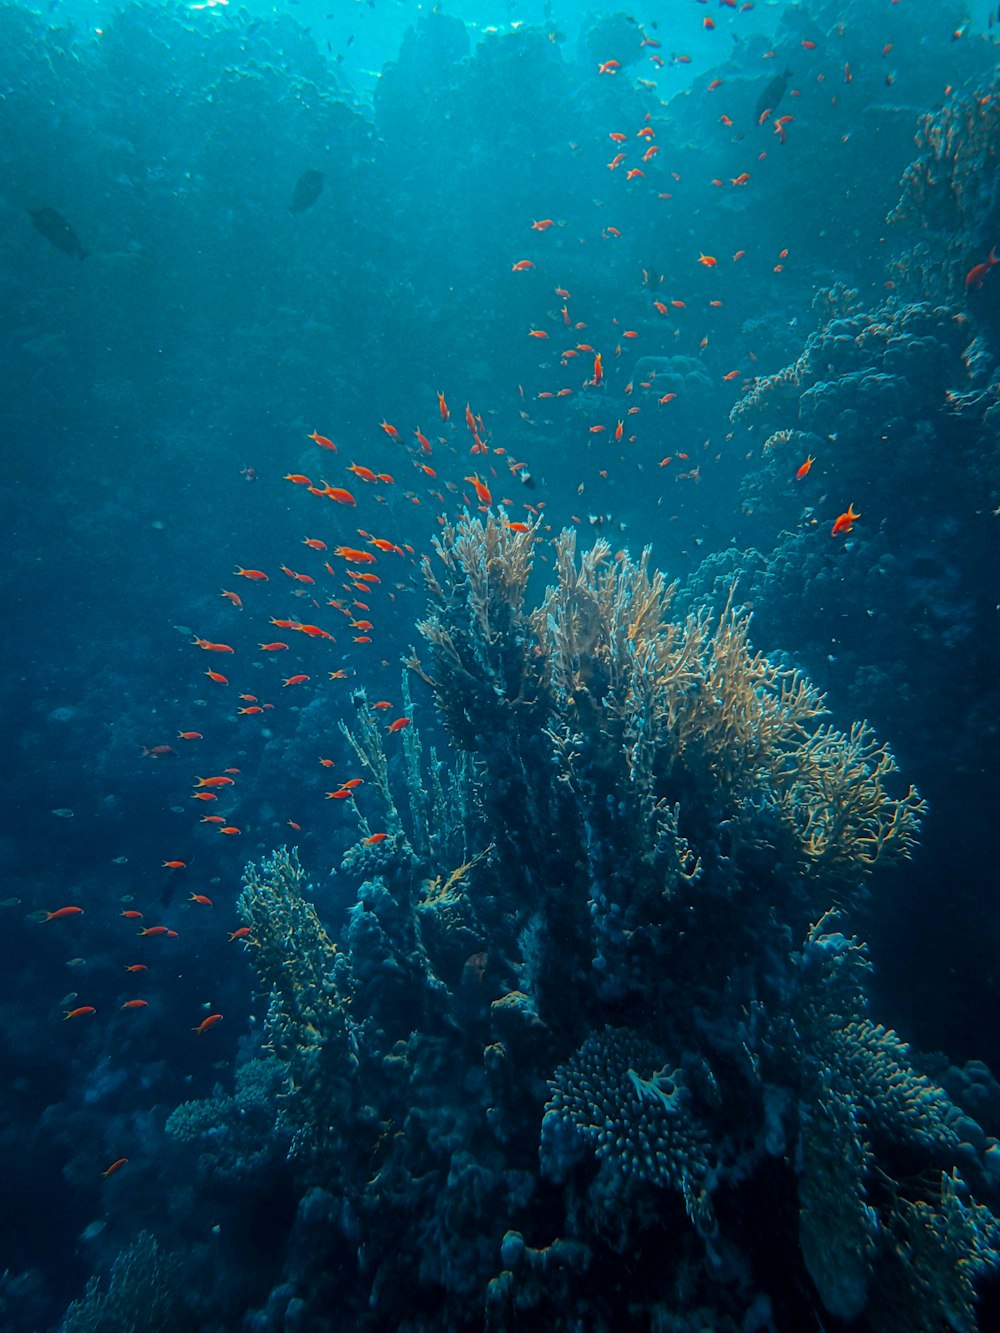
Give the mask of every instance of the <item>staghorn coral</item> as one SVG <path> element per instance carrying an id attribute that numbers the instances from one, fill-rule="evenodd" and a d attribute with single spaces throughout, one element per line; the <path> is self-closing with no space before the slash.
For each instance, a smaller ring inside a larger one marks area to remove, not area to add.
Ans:
<path id="1" fill-rule="evenodd" d="M 825 700 L 799 671 L 751 648 L 748 617 L 734 605 L 673 616 L 674 591 L 648 557 L 613 559 L 605 542 L 579 554 L 570 533 L 557 539 L 554 580 L 533 608 L 526 597 L 538 528 L 515 535 L 492 513 L 445 530 L 427 575 L 428 613 L 419 626 L 427 650 L 411 660 L 458 752 L 445 766 L 416 722 L 396 760 L 367 716 L 344 732 L 370 779 L 363 790 L 381 816 L 358 812 L 359 829 L 386 828 L 389 839 L 348 849 L 341 866 L 357 895 L 344 905 L 335 949 L 289 853 L 248 871 L 241 909 L 253 928 L 248 954 L 272 994 L 267 1040 L 288 1075 L 274 1118 L 294 1134 L 305 1188 L 340 1204 L 301 1213 L 318 1230 L 311 1251 L 339 1255 L 338 1316 L 361 1326 L 470 1329 L 524 1326 L 571 1327 L 573 1308 L 593 1327 L 614 1327 L 627 1264 L 632 1319 L 646 1325 L 658 1310 L 735 1329 L 770 1305 L 762 1280 L 784 1306 L 808 1290 L 839 1317 L 869 1316 L 882 1278 L 900 1282 L 915 1302 L 928 1282 L 950 1290 L 944 1271 L 910 1280 L 892 1245 L 918 1207 L 949 1240 L 926 1251 L 939 1266 L 962 1255 L 975 1275 L 993 1264 L 984 1204 L 942 1205 L 941 1191 L 916 1188 L 909 1177 L 926 1166 L 934 1178 L 977 1159 L 947 1094 L 912 1066 L 906 1044 L 867 1015 L 865 951 L 824 908 L 848 910 L 875 868 L 911 855 L 923 807 L 914 790 L 893 795 L 894 760 L 865 723 L 842 733 L 821 720 Z M 760 1262 L 747 1192 L 761 1182 L 780 1199 L 775 1224 L 787 1279 Z M 280 1300 L 322 1314 L 322 1284 L 290 1254 Z"/>

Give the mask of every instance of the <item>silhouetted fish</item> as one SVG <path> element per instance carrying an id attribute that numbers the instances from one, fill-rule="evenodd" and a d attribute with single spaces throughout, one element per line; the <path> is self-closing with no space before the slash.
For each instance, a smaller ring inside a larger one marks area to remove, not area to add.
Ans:
<path id="1" fill-rule="evenodd" d="M 56 210 L 49 208 L 43 208 L 28 211 L 35 228 L 55 247 L 65 253 L 83 259 L 91 252 L 84 249 L 74 229 Z"/>
<path id="2" fill-rule="evenodd" d="M 755 111 L 755 120 L 759 123 L 766 110 L 773 114 L 783 96 L 792 73 L 791 69 L 786 69 L 784 73 L 775 77 L 767 86 L 757 103 Z"/>
<path id="3" fill-rule="evenodd" d="M 324 176 L 322 172 L 310 169 L 303 172 L 296 183 L 291 203 L 289 207 L 291 212 L 298 213 L 305 211 L 315 203 L 322 192 L 324 185 Z"/>

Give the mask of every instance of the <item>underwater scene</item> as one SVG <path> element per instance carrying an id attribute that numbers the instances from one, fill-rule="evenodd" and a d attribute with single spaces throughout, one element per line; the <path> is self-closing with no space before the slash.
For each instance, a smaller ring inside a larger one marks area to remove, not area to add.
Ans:
<path id="1" fill-rule="evenodd" d="M 970 1333 L 1000 1329 L 1000 13 L 973 0 L 644 0 L 637 9 L 561 0 L 48 1 L 0 4 L 0 403 L 3 505 L 0 970 L 0 1333 L 518 1333 Z"/>

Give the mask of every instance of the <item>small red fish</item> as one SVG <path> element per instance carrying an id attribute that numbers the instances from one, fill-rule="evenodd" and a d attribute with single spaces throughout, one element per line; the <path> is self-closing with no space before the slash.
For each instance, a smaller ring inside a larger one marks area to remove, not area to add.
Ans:
<path id="1" fill-rule="evenodd" d="M 337 452 L 337 446 L 329 439 L 321 435 L 314 431 L 308 438 L 314 441 L 320 447 L 328 451 Z"/>
<path id="2" fill-rule="evenodd" d="M 982 289 L 987 272 L 998 262 L 994 246 L 990 251 L 985 261 L 976 265 L 966 274 L 965 281 L 966 291 Z"/>
<path id="3" fill-rule="evenodd" d="M 195 731 L 182 731 L 178 733 L 178 738 L 188 740 L 199 740 L 203 739 L 202 733 Z"/>
<path id="4" fill-rule="evenodd" d="M 374 845 L 379 843 L 386 839 L 388 835 L 386 832 L 379 832 L 370 835 L 362 840 L 364 845 Z"/>
<path id="5" fill-rule="evenodd" d="M 222 1020 L 223 1014 L 212 1014 L 207 1017 L 198 1025 L 190 1030 L 200 1035 L 210 1030 Z"/>
<path id="6" fill-rule="evenodd" d="M 244 569 L 243 567 L 237 566 L 234 572 L 238 576 L 243 577 L 251 581 L 268 581 L 268 576 L 264 572 L 254 569 Z"/>
<path id="7" fill-rule="evenodd" d="M 169 860 L 162 863 L 163 868 L 177 869 L 186 868 L 187 864 L 184 860 L 175 859 L 173 860 Z"/>
<path id="8" fill-rule="evenodd" d="M 148 1007 L 148 1001 L 141 999 L 131 999 L 126 1001 L 120 1006 L 122 1010 L 139 1009 L 139 1008 Z"/>
<path id="9" fill-rule="evenodd" d="M 437 393 L 439 412 L 442 421 L 447 422 L 450 417 L 450 412 L 447 405 L 443 391 L 438 390 Z"/>
<path id="10" fill-rule="evenodd" d="M 796 480 L 802 480 L 809 472 L 816 459 L 812 456 L 807 456 L 807 459 L 800 465 L 795 474 Z"/>
<path id="11" fill-rule="evenodd" d="M 411 725 L 412 719 L 408 717 L 400 717 L 387 726 L 386 730 L 390 733 L 395 733 L 400 731 Z"/>
<path id="12" fill-rule="evenodd" d="M 234 653 L 235 650 L 230 646 L 222 643 L 217 643 L 195 636 L 192 642 L 192 646 L 196 646 L 206 651 L 226 653 Z"/>
<path id="13" fill-rule="evenodd" d="M 42 920 L 45 922 L 53 920 L 62 919 L 83 914 L 84 909 L 73 905 L 68 905 L 50 912 L 46 912 Z"/>
<path id="14" fill-rule="evenodd" d="M 251 927 L 247 926 L 243 926 L 228 934 L 228 941 L 247 938 L 251 933 Z"/>
<path id="15" fill-rule="evenodd" d="M 207 895 L 201 894 L 191 893 L 188 901 L 194 903 L 210 907 L 213 906 L 213 902 Z"/>
<path id="16" fill-rule="evenodd" d="M 97 1012 L 95 1007 L 90 1005 L 84 1005 L 67 1011 L 64 1016 L 64 1021 L 92 1014 Z"/>
<path id="17" fill-rule="evenodd" d="M 101 1173 L 102 1178 L 107 1178 L 127 1164 L 129 1159 L 126 1157 L 121 1157 L 115 1161 Z"/>
<path id="18" fill-rule="evenodd" d="M 853 502 L 849 507 L 847 511 L 839 515 L 835 520 L 831 529 L 831 537 L 842 533 L 850 533 L 853 529 L 853 522 L 862 516 L 853 510 Z"/>

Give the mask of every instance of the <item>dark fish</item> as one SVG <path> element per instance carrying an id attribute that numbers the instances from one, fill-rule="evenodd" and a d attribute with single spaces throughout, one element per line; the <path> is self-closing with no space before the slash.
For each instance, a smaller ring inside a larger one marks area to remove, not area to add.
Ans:
<path id="1" fill-rule="evenodd" d="M 772 115 L 783 97 L 792 73 L 791 69 L 786 69 L 784 73 L 771 80 L 758 101 L 755 110 L 755 120 L 759 123 L 765 112 L 769 111 Z"/>
<path id="2" fill-rule="evenodd" d="M 303 172 L 297 181 L 294 189 L 292 201 L 289 207 L 291 212 L 298 213 L 305 211 L 316 203 L 324 187 L 324 176 L 322 172 L 310 169 Z"/>
<path id="3" fill-rule="evenodd" d="M 43 208 L 28 211 L 35 227 L 54 247 L 67 254 L 83 260 L 90 252 L 84 249 L 74 229 L 56 210 L 49 208 Z"/>

